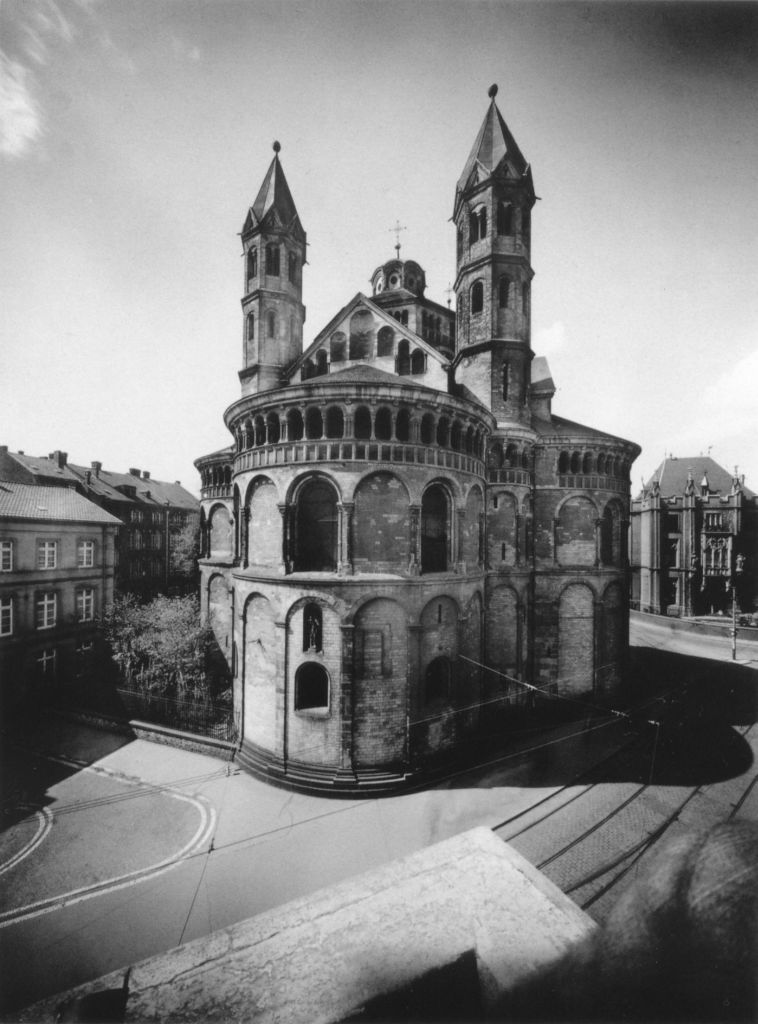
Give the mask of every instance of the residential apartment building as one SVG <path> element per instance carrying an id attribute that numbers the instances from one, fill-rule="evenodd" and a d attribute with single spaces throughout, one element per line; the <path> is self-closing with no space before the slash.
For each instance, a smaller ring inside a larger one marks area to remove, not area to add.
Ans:
<path id="1" fill-rule="evenodd" d="M 115 541 L 120 521 L 69 487 L 52 487 L 0 481 L 0 697 L 6 711 L 24 701 L 33 702 L 52 688 L 88 678 L 97 666 L 99 654 L 97 618 L 113 598 Z"/>
<path id="2" fill-rule="evenodd" d="M 118 473 L 103 469 L 102 462 L 94 461 L 87 467 L 70 463 L 66 452 L 57 450 L 46 457 L 29 456 L 23 452 L 9 452 L 7 446 L 0 446 L 0 479 L 34 485 L 69 487 L 117 518 L 121 523 L 115 545 L 115 590 L 121 593 L 132 593 L 147 599 L 159 593 L 195 590 L 194 565 L 183 557 L 187 532 L 200 531 L 200 502 L 178 482 L 169 482 L 152 479 L 149 471 L 132 468 L 126 473 Z"/>

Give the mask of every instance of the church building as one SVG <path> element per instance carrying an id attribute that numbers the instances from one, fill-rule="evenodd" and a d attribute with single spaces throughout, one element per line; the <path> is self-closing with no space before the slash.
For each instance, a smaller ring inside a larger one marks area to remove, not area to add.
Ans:
<path id="1" fill-rule="evenodd" d="M 630 467 L 641 449 L 634 443 L 559 417 L 551 411 L 555 388 L 547 363 L 530 348 L 532 209 L 536 201 L 531 169 L 496 105 L 493 85 L 487 110 L 455 189 L 453 211 L 456 234 L 455 311 L 427 297 L 423 266 L 396 253 L 371 274 L 371 294 L 356 293 L 304 347 L 302 292 L 307 236 L 283 172 L 279 145 L 242 227 L 243 262 L 241 395 L 223 414 L 233 444 L 195 461 L 202 478 L 202 607 L 228 660 L 241 727 L 240 761 L 254 772 L 295 787 L 350 793 L 391 791 L 470 747 L 492 708 L 504 714 L 539 691 L 603 703 L 617 696 L 628 644 L 628 532 Z"/>

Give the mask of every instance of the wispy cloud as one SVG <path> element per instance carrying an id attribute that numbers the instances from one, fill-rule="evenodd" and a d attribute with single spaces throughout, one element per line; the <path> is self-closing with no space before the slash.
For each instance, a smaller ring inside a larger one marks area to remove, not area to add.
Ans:
<path id="1" fill-rule="evenodd" d="M 0 154 L 13 158 L 23 157 L 43 133 L 42 111 L 33 91 L 33 76 L 19 63 L 0 53 Z"/>
<path id="2" fill-rule="evenodd" d="M 68 0 L 65 4 L 57 0 L 28 0 L 13 6 L 14 18 L 9 12 L 5 18 L 4 46 L 0 51 L 0 155 L 16 159 L 28 155 L 45 132 L 45 117 L 40 95 L 40 82 L 33 68 L 40 70 L 53 62 L 57 45 L 69 46 L 75 41 L 82 23 L 80 15 L 90 15 L 101 0 Z"/>

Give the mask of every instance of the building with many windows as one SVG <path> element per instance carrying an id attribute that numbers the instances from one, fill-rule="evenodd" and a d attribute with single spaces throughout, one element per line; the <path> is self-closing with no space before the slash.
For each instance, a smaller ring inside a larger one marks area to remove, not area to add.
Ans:
<path id="1" fill-rule="evenodd" d="M 489 709 L 524 703 L 534 690 L 600 701 L 617 698 L 628 644 L 628 530 L 630 466 L 640 450 L 636 444 L 565 419 L 552 412 L 555 389 L 546 361 L 531 350 L 531 212 L 536 200 L 530 167 L 497 108 L 495 91 L 454 192 L 456 313 L 427 298 L 422 266 L 397 254 L 373 271 L 371 295 L 356 293 L 304 347 L 302 285 L 307 239 L 280 161 L 279 146 L 241 229 L 243 255 L 241 396 L 223 414 L 234 443 L 196 461 L 202 479 L 202 604 L 232 669 L 235 704 L 242 722 L 241 762 L 256 771 L 295 786 L 346 792 L 390 790 L 467 747 Z"/>
<path id="2" fill-rule="evenodd" d="M 70 463 L 66 452 L 56 451 L 45 457 L 34 457 L 21 452 L 9 452 L 7 446 L 0 446 L 0 479 L 36 485 L 71 487 L 119 519 L 121 523 L 115 548 L 115 582 L 117 592 L 132 593 L 147 599 L 161 592 L 177 592 L 196 585 L 194 566 L 188 567 L 184 554 L 187 532 L 199 531 L 199 501 L 177 481 L 172 483 L 153 479 L 148 471 L 132 468 L 126 474 L 104 470 L 101 462 L 94 460 L 88 468 Z"/>
<path id="3" fill-rule="evenodd" d="M 0 685 L 3 707 L 7 709 L 24 700 L 32 702 L 45 691 L 64 683 L 87 678 L 95 666 L 99 652 L 96 619 L 113 599 L 115 538 L 120 524 L 119 520 L 70 488 L 37 486 L 0 481 Z"/>
<path id="4" fill-rule="evenodd" d="M 690 616 L 732 613 L 732 583 L 738 608 L 747 615 L 758 611 L 758 497 L 748 489 L 736 469 L 732 475 L 708 456 L 677 458 L 670 456 L 663 461 L 631 506 L 631 537 L 632 605 L 641 611 L 672 616 Z"/>

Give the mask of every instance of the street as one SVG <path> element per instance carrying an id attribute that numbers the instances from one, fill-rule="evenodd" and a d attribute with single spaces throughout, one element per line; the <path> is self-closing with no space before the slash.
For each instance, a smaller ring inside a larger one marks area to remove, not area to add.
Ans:
<path id="1" fill-rule="evenodd" d="M 599 920 L 665 836 L 738 816 L 758 820 L 755 774 L 755 672 L 746 666 L 699 658 L 635 647 L 640 678 L 660 662 L 665 689 L 676 691 L 689 679 L 687 698 L 647 696 L 636 720 L 597 713 L 512 735 L 500 755 L 475 769 L 454 774 L 428 790 L 379 799 L 343 800 L 294 793 L 265 784 L 221 759 L 48 720 L 36 737 L 36 755 L 5 742 L 6 778 L 25 780 L 4 802 L 6 826 L 0 838 L 0 945 L 3 965 L 3 1013 L 129 964 L 478 825 L 494 828 Z"/>

